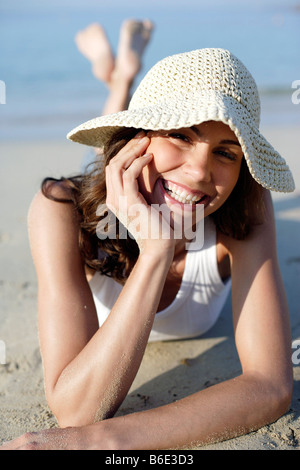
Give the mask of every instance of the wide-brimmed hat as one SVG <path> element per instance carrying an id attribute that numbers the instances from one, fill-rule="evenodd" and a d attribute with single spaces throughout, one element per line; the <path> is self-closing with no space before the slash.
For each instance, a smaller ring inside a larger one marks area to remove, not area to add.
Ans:
<path id="1" fill-rule="evenodd" d="M 132 128 L 148 130 L 167 130 L 185 128 L 208 121 L 219 121 L 228 125 L 235 134 L 241 146 L 250 172 L 254 179 L 265 188 L 282 192 L 292 192 L 295 188 L 293 177 L 285 161 L 259 131 L 260 115 L 260 100 L 256 84 L 251 74 L 238 58 L 227 50 L 207 48 L 170 56 L 157 63 L 146 75 L 136 90 L 130 102 L 128 110 L 95 118 L 82 124 L 70 132 L 67 137 L 71 140 L 95 147 L 104 147 L 115 132 L 121 128 Z"/>

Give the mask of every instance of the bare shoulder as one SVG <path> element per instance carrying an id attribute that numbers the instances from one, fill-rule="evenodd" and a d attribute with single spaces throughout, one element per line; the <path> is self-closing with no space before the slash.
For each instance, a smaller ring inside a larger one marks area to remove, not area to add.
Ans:
<path id="1" fill-rule="evenodd" d="M 28 224 L 30 231 L 40 228 L 45 227 L 50 223 L 59 222 L 62 216 L 65 218 L 65 228 L 70 224 L 73 229 L 78 226 L 78 218 L 73 204 L 70 199 L 70 192 L 66 185 L 62 182 L 50 182 L 45 184 L 50 186 L 47 188 L 47 196 L 45 196 L 41 190 L 35 195 L 31 203 L 28 213 Z"/>
<path id="2" fill-rule="evenodd" d="M 261 264 L 264 260 L 272 258 L 274 261 L 277 257 L 276 242 L 276 235 L 274 215 L 272 200 L 269 191 L 264 191 L 265 215 L 265 220 L 260 224 L 253 226 L 253 227 L 249 235 L 243 240 L 238 240 L 218 232 L 217 235 L 217 256 L 219 269 L 221 273 L 225 266 L 227 270 L 232 268 L 233 263 L 238 264 L 242 264 L 244 267 L 257 264 L 257 263 Z"/>
<path id="3" fill-rule="evenodd" d="M 56 204 L 56 205 L 49 204 L 49 201 L 56 202 L 61 202 L 67 207 L 68 203 L 71 202 L 70 194 L 70 190 L 67 185 L 64 181 L 54 181 L 50 180 L 45 182 L 44 189 L 45 189 L 45 193 L 41 190 L 38 191 L 34 197 L 31 203 L 29 211 L 29 216 L 34 215 L 35 211 L 40 209 L 53 206 L 53 208 L 57 208 L 61 205 Z"/>
<path id="4" fill-rule="evenodd" d="M 222 235 L 220 237 L 220 242 L 229 255 L 231 260 L 231 265 L 235 259 L 236 262 L 243 261 L 245 267 L 248 262 L 251 264 L 272 258 L 275 260 L 277 256 L 275 219 L 274 214 L 272 199 L 269 191 L 265 190 L 264 193 L 265 217 L 263 222 L 253 226 L 249 235 L 243 240 L 238 240 Z"/>
<path id="5" fill-rule="evenodd" d="M 33 259 L 39 274 L 39 271 L 44 271 L 47 267 L 56 266 L 56 269 L 63 266 L 72 265 L 82 265 L 79 249 L 79 219 L 73 203 L 70 200 L 68 191 L 63 184 L 57 183 L 52 185 L 49 197 L 46 197 L 41 191 L 36 194 L 30 206 L 28 214 L 28 231 Z M 58 202 L 54 199 L 61 201 L 63 200 L 67 202 Z"/>

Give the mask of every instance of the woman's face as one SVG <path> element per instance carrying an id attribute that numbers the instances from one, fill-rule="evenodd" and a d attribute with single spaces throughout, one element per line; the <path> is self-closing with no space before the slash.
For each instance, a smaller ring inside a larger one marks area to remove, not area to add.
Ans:
<path id="1" fill-rule="evenodd" d="M 148 131 L 147 135 L 151 139 L 147 152 L 154 154 L 151 162 L 143 171 L 138 180 L 140 189 L 148 204 L 167 204 L 170 209 L 174 210 L 174 207 L 192 210 L 199 204 L 204 204 L 204 216 L 211 214 L 219 208 L 229 196 L 238 180 L 243 153 L 239 143 L 233 131 L 224 123 L 213 121 L 209 121 L 193 127 L 184 129 L 167 131 Z"/>

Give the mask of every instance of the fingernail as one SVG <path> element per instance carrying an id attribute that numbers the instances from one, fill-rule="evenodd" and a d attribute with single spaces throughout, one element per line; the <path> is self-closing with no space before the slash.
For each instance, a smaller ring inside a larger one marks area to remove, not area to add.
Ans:
<path id="1" fill-rule="evenodd" d="M 140 138 L 144 135 L 144 131 L 141 131 L 137 134 L 136 135 L 134 138 Z"/>
<path id="2" fill-rule="evenodd" d="M 148 136 L 147 138 L 146 136 L 142 138 L 138 143 L 139 145 L 143 145 L 148 139 Z"/>
<path id="3" fill-rule="evenodd" d="M 151 156 L 152 158 L 153 154 L 151 153 L 147 153 L 143 155 L 141 155 L 145 158 L 146 157 L 147 158 Z"/>

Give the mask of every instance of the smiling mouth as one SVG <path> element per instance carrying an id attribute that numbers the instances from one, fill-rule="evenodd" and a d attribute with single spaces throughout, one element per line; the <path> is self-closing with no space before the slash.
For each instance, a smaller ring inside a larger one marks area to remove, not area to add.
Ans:
<path id="1" fill-rule="evenodd" d="M 209 200 L 209 196 L 204 193 L 200 193 L 196 194 L 187 190 L 172 182 L 166 180 L 162 180 L 162 184 L 164 189 L 168 195 L 170 197 L 176 201 L 182 204 L 194 205 L 199 204 L 207 204 Z"/>

